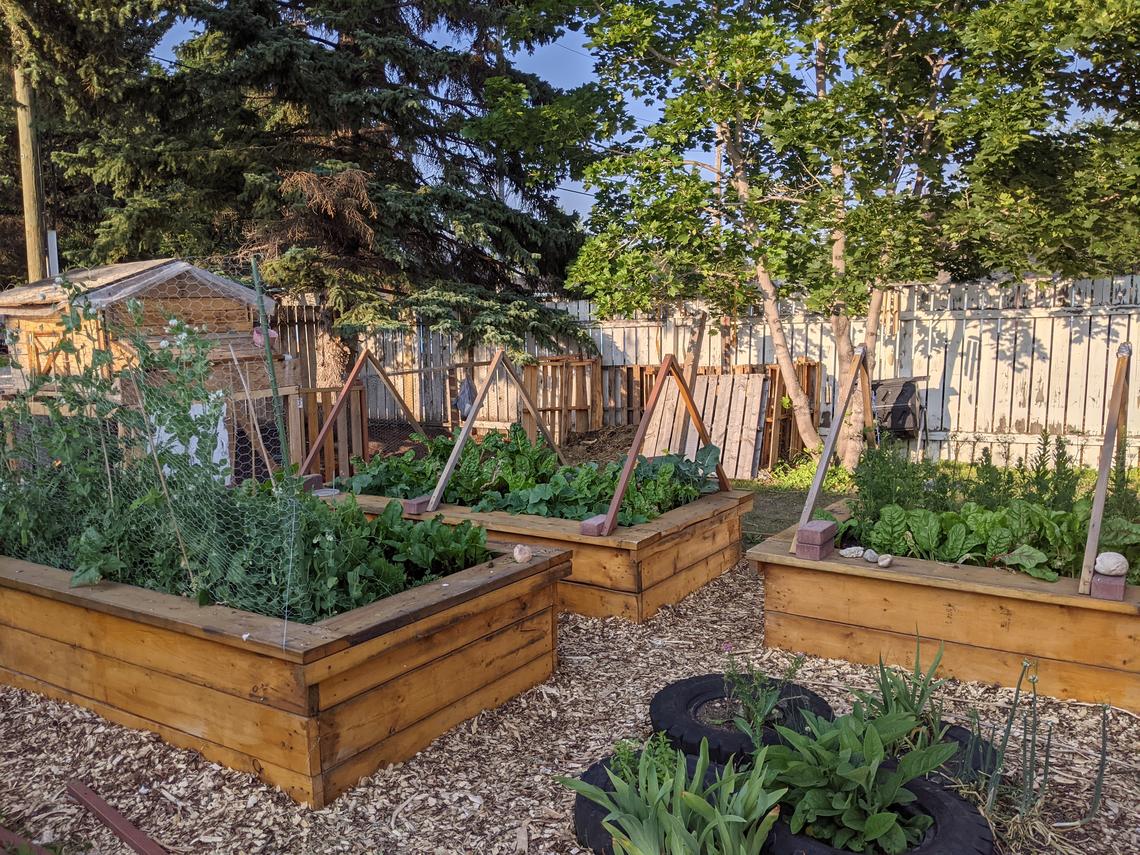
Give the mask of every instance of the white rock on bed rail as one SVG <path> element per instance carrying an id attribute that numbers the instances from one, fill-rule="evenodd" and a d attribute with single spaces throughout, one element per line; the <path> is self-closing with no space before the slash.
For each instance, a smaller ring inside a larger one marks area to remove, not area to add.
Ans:
<path id="1" fill-rule="evenodd" d="M 846 558 L 861 558 L 865 552 L 862 546 L 853 546 L 839 550 L 839 556 Z"/>
<path id="2" fill-rule="evenodd" d="M 893 557 L 889 554 L 883 554 L 878 557 L 877 564 L 880 568 L 889 568 L 893 562 Z"/>
<path id="3" fill-rule="evenodd" d="M 1098 555 L 1095 560 L 1094 569 L 1099 575 L 1117 577 L 1126 575 L 1129 568 L 1129 563 L 1126 557 L 1120 553 L 1112 552 L 1106 552 Z"/>

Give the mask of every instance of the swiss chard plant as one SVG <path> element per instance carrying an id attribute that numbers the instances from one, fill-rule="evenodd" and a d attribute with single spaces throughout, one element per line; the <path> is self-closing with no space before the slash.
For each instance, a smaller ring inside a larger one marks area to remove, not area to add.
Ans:
<path id="1" fill-rule="evenodd" d="M 918 844 L 932 823 L 931 817 L 912 807 L 917 797 L 905 785 L 937 769 L 957 752 L 955 745 L 935 744 L 906 753 L 896 761 L 890 759 L 886 747 L 898 743 L 918 725 L 914 717 L 901 712 L 891 713 L 869 720 L 856 713 L 840 717 L 830 722 L 804 711 L 810 734 L 801 734 L 781 726 L 776 727 L 787 743 L 769 748 L 769 761 L 778 771 L 775 783 L 788 789 L 780 804 L 790 811 L 789 823 L 792 834 L 804 834 L 845 851 L 897 855 Z"/>
<path id="2" fill-rule="evenodd" d="M 444 494 L 445 501 L 471 506 L 478 510 L 504 510 L 512 513 L 580 520 L 606 512 L 615 492 L 622 467 L 620 461 L 606 464 L 588 463 L 561 467 L 553 450 L 541 440 L 531 443 L 520 425 L 513 425 L 506 434 L 492 433 L 480 440 L 466 443 Z M 719 458 L 719 449 L 711 445 L 700 448 L 691 462 L 679 454 L 650 459 L 640 457 L 620 507 L 618 521 L 624 525 L 642 523 L 689 502 L 716 488 L 712 480 Z M 356 462 L 357 473 L 343 484 L 356 493 L 405 498 L 432 492 L 454 445 L 455 437 L 441 437 L 430 440 L 419 436 L 424 452 L 409 451 L 399 456 Z"/>
<path id="3" fill-rule="evenodd" d="M 885 553 L 945 562 L 1008 567 L 1046 581 L 1079 574 L 1091 516 L 1091 496 L 1080 491 L 1081 477 L 1062 440 L 1043 436 L 1035 456 L 1010 468 L 996 467 L 987 449 L 972 471 L 909 459 L 894 448 L 868 449 L 854 476 L 859 493 L 852 503 L 852 517 L 840 524 L 840 536 Z M 1118 457 L 1100 538 L 1099 549 L 1123 552 L 1134 566 L 1129 580 L 1140 582 L 1140 500 L 1126 475 L 1122 457 Z"/>

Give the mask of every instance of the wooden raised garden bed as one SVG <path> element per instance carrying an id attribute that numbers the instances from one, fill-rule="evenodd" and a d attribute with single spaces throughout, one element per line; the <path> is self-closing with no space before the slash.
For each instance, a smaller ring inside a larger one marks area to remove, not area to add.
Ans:
<path id="1" fill-rule="evenodd" d="M 536 548 L 531 561 L 520 565 L 509 553 L 511 544 L 492 544 L 493 560 L 310 626 L 217 606 L 200 607 L 185 598 L 114 583 L 71 589 L 69 572 L 0 556 L 0 681 L 84 706 L 117 723 L 157 733 L 167 741 L 235 769 L 255 773 L 299 800 L 319 808 L 383 765 L 407 759 L 444 732 L 482 710 L 496 706 L 549 677 L 556 663 L 556 583 L 570 570 L 568 552 Z"/>
<path id="2" fill-rule="evenodd" d="M 639 623 L 648 619 L 663 606 L 674 604 L 734 566 L 741 558 L 741 518 L 752 508 L 753 492 L 732 490 L 707 494 L 686 505 L 674 509 L 649 522 L 633 526 L 619 526 L 608 536 L 581 535 L 579 521 L 502 512 L 476 512 L 465 506 L 442 504 L 436 512 L 405 515 L 414 519 L 428 519 L 441 515 L 449 525 L 468 520 L 487 529 L 489 537 L 574 551 L 570 575 L 558 583 L 558 596 L 561 609 L 590 617 L 619 616 Z M 355 498 L 365 512 L 373 516 L 395 499 L 361 494 Z"/>
<path id="3" fill-rule="evenodd" d="M 765 645 L 865 663 L 888 662 L 907 666 L 913 662 L 916 630 L 924 641 L 925 659 L 943 642 L 945 646 L 942 671 L 955 678 L 1010 685 L 1017 680 L 1023 659 L 1031 661 L 1039 692 L 1056 697 L 1107 703 L 1140 712 L 1140 587 L 1130 586 L 1122 603 L 1077 594 L 1078 579 L 1066 578 L 1050 583 L 1008 571 L 896 557 L 891 567 L 883 569 L 859 559 L 844 559 L 837 554 L 821 562 L 798 558 L 789 552 L 795 526 L 748 550 L 747 557 L 765 579 Z"/>

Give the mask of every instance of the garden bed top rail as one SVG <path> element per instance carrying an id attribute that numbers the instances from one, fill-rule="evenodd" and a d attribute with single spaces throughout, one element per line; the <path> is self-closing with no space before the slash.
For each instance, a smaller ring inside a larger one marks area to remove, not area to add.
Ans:
<path id="1" fill-rule="evenodd" d="M 693 501 L 666 512 L 651 521 L 630 526 L 617 526 L 610 535 L 583 535 L 580 530 L 581 521 L 527 514 L 514 514 L 504 511 L 476 511 L 465 505 L 441 504 L 435 512 L 413 513 L 406 510 L 406 516 L 416 519 L 430 519 L 441 515 L 448 524 L 468 521 L 501 532 L 544 536 L 553 539 L 635 550 L 646 548 L 663 538 L 681 531 L 695 522 L 702 521 L 738 505 L 752 491 L 742 490 L 704 494 Z M 390 502 L 403 500 L 384 496 L 356 495 L 355 499 L 365 513 L 379 515 Z M 332 502 L 343 501 L 349 494 L 344 493 L 328 498 Z"/>
<path id="2" fill-rule="evenodd" d="M 837 556 L 822 560 L 803 559 L 787 551 L 798 526 L 792 526 L 749 549 L 745 557 L 751 561 L 777 563 L 783 565 L 865 578 L 886 579 L 903 583 L 979 593 L 1132 615 L 1140 614 L 1140 586 L 1129 586 L 1123 601 L 1097 599 L 1078 593 L 1079 580 L 1074 577 L 1065 577 L 1053 582 L 1035 579 L 1015 571 L 1006 571 L 994 568 L 946 563 L 896 556 L 889 568 L 884 569 L 858 558 L 847 559 Z M 839 510 L 835 505 L 828 510 Z"/>

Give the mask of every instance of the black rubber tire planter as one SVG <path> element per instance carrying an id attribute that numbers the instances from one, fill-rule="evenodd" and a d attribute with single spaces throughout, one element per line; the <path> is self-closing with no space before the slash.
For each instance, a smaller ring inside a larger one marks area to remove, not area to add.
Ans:
<path id="1" fill-rule="evenodd" d="M 996 767 L 996 750 L 990 742 L 980 737 L 974 737 L 970 729 L 959 725 L 950 725 L 946 730 L 942 741 L 956 742 L 959 746 L 959 751 L 932 775 L 968 783 L 975 781 L 983 776 L 992 774 Z"/>
<path id="2" fill-rule="evenodd" d="M 918 799 L 912 804 L 932 817 L 934 822 L 921 843 L 905 852 L 916 855 L 993 855 L 994 841 L 990 827 L 977 808 L 948 789 L 930 781 L 919 779 L 905 785 Z M 770 855 L 850 855 L 846 851 L 837 849 L 825 843 L 803 835 L 793 835 L 787 822 L 782 819 L 773 828 L 766 851 Z"/>
<path id="3" fill-rule="evenodd" d="M 574 806 L 574 823 L 576 838 L 580 844 L 599 855 L 613 855 L 612 837 L 602 824 L 608 814 L 604 808 L 580 794 L 576 794 Z M 591 766 L 580 776 L 581 780 L 608 792 L 613 792 L 613 786 L 606 771 L 613 757 L 608 757 Z M 705 785 L 713 784 L 723 767 L 711 761 L 705 776 Z M 688 771 L 691 776 L 695 771 L 698 758 L 694 756 L 687 756 Z"/>
<path id="4" fill-rule="evenodd" d="M 733 756 L 743 760 L 755 750 L 751 738 L 735 728 L 722 728 L 705 724 L 697 716 L 698 709 L 708 702 L 729 696 L 724 674 L 706 674 L 671 683 L 656 694 L 650 703 L 650 716 L 654 730 L 665 732 L 673 745 L 689 754 L 698 754 L 702 739 L 708 739 L 710 761 L 724 764 Z M 780 724 L 798 732 L 806 732 L 806 722 L 800 713 L 803 708 L 830 721 L 834 716 L 831 707 L 823 698 L 804 687 L 791 682 L 783 683 L 778 706 L 785 716 Z M 782 742 L 778 732 L 767 727 L 762 730 L 762 744 L 770 745 Z"/>

